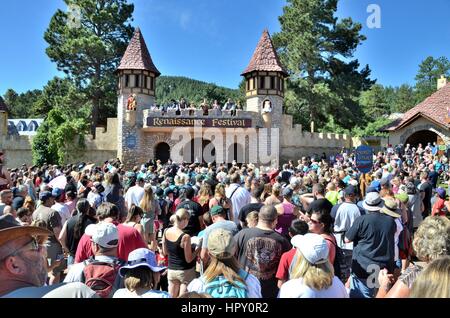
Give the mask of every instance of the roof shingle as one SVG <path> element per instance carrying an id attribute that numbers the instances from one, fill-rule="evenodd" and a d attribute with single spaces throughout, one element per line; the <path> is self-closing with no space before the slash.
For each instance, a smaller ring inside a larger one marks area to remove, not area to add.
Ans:
<path id="1" fill-rule="evenodd" d="M 405 113 L 401 119 L 394 122 L 390 125 L 382 130 L 387 131 L 394 131 L 400 128 L 416 116 L 421 115 L 430 119 L 440 124 L 450 130 L 450 125 L 447 120 L 447 113 L 450 106 L 450 83 L 434 93 L 416 106 Z"/>
<path id="2" fill-rule="evenodd" d="M 249 64 L 241 75 L 244 75 L 251 72 L 256 71 L 270 71 L 281 72 L 288 77 L 288 72 L 284 68 L 281 63 L 277 54 L 270 36 L 268 30 L 264 30 L 262 35 L 256 48 Z"/>
<path id="3" fill-rule="evenodd" d="M 136 28 L 135 32 L 127 48 L 119 66 L 117 70 L 145 70 L 150 71 L 154 73 L 158 76 L 161 74 L 153 63 L 149 52 L 147 47 L 143 36 L 139 28 Z"/>

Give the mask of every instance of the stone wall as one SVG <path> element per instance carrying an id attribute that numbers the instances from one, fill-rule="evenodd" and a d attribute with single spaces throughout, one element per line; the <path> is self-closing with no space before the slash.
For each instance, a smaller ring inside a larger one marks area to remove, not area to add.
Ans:
<path id="1" fill-rule="evenodd" d="M 438 126 L 433 123 L 425 118 L 421 117 L 416 120 L 405 127 L 397 131 L 391 132 L 389 136 L 389 140 L 388 143 L 395 145 L 405 143 L 409 136 L 410 136 L 416 132 L 424 130 L 428 130 L 433 132 L 437 134 L 442 138 L 446 145 L 450 145 L 450 139 L 449 132 Z"/>

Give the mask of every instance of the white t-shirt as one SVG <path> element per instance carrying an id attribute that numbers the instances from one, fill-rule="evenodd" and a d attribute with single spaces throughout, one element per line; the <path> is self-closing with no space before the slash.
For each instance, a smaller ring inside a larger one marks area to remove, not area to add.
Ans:
<path id="1" fill-rule="evenodd" d="M 119 289 L 114 293 L 113 298 L 171 298 L 169 294 L 167 292 L 154 290 L 150 290 L 140 296 L 137 295 L 132 293 L 127 289 L 125 288 L 121 288 L 123 289 Z"/>
<path id="2" fill-rule="evenodd" d="M 249 273 L 245 281 L 247 288 L 247 297 L 250 298 L 262 298 L 261 292 L 261 288 L 259 280 L 253 275 Z M 189 292 L 193 292 L 204 293 L 206 284 L 204 284 L 204 283 L 201 279 L 197 278 L 192 281 L 191 282 L 188 286 L 188 288 L 187 288 Z"/>
<path id="3" fill-rule="evenodd" d="M 353 224 L 356 218 L 360 216 L 360 211 L 356 204 L 345 202 L 344 201 L 338 209 L 336 213 L 335 221 L 334 226 L 334 230 L 337 243 L 340 248 L 349 250 L 353 250 L 353 243 L 343 243 L 342 237 L 343 233 L 337 233 L 339 232 L 343 232 L 348 230 Z"/>
<path id="4" fill-rule="evenodd" d="M 332 284 L 328 289 L 320 290 L 316 290 L 309 287 L 303 284 L 303 278 L 288 280 L 280 289 L 279 298 L 350 298 L 342 282 L 335 276 L 333 279 Z"/>
<path id="5" fill-rule="evenodd" d="M 394 248 L 395 254 L 395 261 L 399 260 L 399 246 L 398 248 L 399 241 L 399 237 L 402 231 L 403 231 L 403 227 L 402 223 L 399 218 L 395 218 L 396 227 L 396 231 L 394 235 L 395 244 Z"/>
<path id="6" fill-rule="evenodd" d="M 125 195 L 125 200 L 128 208 L 129 208 L 134 204 L 137 206 L 139 206 L 142 199 L 144 195 L 145 189 L 137 185 L 128 189 L 128 190 Z"/>
<path id="7" fill-rule="evenodd" d="M 239 213 L 242 207 L 250 203 L 251 199 L 251 195 L 250 194 L 246 189 L 235 183 L 233 183 L 227 188 L 226 193 L 226 197 L 230 199 L 231 199 L 232 207 L 232 211 L 234 218 L 234 222 L 238 225 L 240 224 L 239 219 Z"/>
<path id="8" fill-rule="evenodd" d="M 68 207 L 61 203 L 57 202 L 55 202 L 55 203 L 51 208 L 59 213 L 61 217 L 61 224 L 64 225 L 67 220 L 71 217 L 71 214 L 68 208 Z"/>

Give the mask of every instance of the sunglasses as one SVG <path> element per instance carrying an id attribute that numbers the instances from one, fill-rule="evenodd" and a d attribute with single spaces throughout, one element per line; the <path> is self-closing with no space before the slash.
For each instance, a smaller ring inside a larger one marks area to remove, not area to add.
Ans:
<path id="1" fill-rule="evenodd" d="M 310 217 L 309 221 L 314 224 L 319 224 L 322 222 L 313 219 L 311 218 Z"/>
<path id="2" fill-rule="evenodd" d="M 30 246 L 30 250 L 29 248 L 28 251 L 32 251 L 37 252 L 45 248 L 45 246 L 39 243 L 38 239 L 35 237 L 32 238 L 32 239 L 20 247 L 16 249 L 11 253 L 2 259 L 3 260 L 11 256 L 15 256 L 19 254 L 21 250 L 23 250 L 25 247 Z"/>

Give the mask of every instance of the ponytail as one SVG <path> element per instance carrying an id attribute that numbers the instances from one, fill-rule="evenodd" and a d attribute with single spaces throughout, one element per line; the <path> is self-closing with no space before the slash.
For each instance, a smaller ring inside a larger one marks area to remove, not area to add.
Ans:
<path id="1" fill-rule="evenodd" d="M 74 227 L 74 238 L 75 240 L 79 240 L 83 234 L 82 231 L 83 224 L 87 221 L 86 220 L 90 218 L 89 213 L 89 211 L 91 207 L 89 203 L 86 199 L 80 199 L 77 203 L 76 208 L 77 212 L 79 215 L 78 221 L 76 223 Z"/>
<path id="2" fill-rule="evenodd" d="M 173 224 L 182 222 L 182 221 L 190 218 L 190 216 L 189 212 L 186 211 L 188 210 L 181 208 L 183 209 L 178 209 L 170 218 L 170 222 Z"/>

